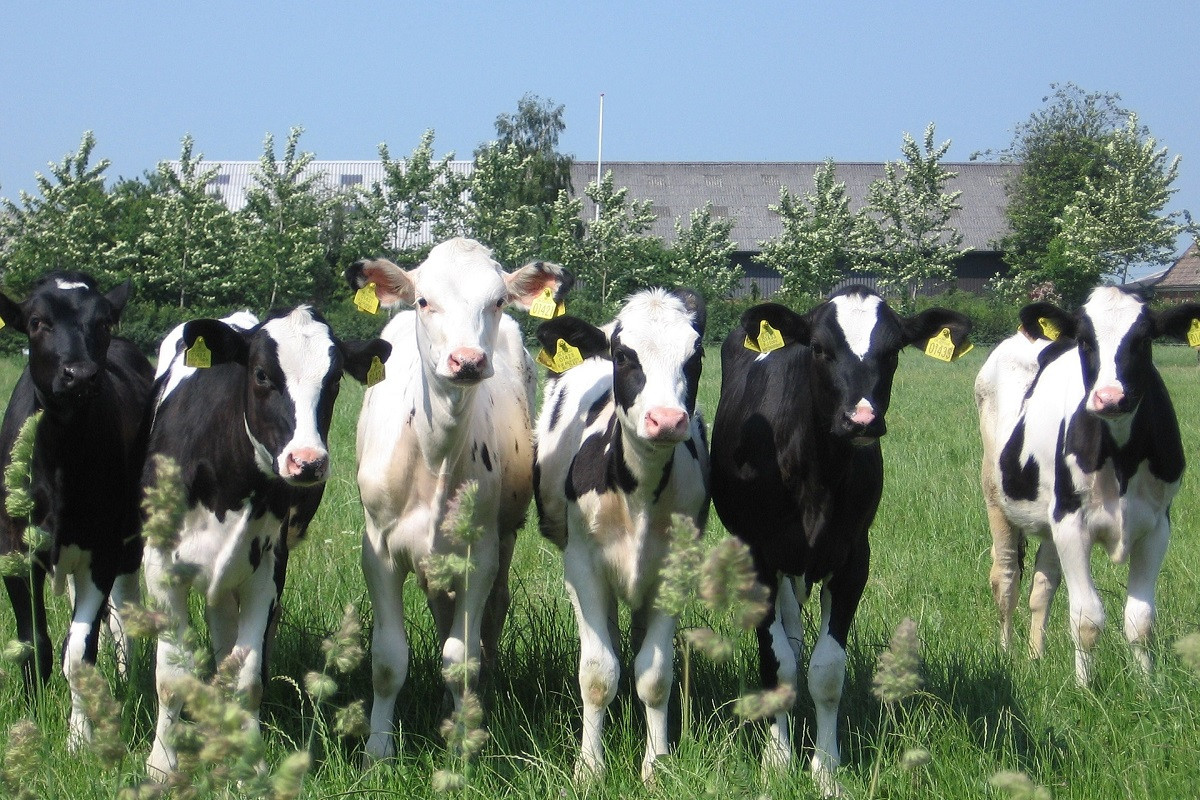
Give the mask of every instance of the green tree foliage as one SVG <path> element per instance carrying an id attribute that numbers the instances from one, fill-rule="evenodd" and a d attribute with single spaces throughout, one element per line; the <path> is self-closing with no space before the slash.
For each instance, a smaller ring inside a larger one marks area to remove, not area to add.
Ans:
<path id="1" fill-rule="evenodd" d="M 918 144 L 908 133 L 904 134 L 902 148 L 903 160 L 886 163 L 884 177 L 873 182 L 869 188 L 866 215 L 871 262 L 867 268 L 876 273 L 880 292 L 901 294 L 911 305 L 922 285 L 929 281 L 950 283 L 954 277 L 954 263 L 962 254 L 963 235 L 950 224 L 952 213 L 962 207 L 958 202 L 961 191 L 945 192 L 946 183 L 958 174 L 942 167 L 941 161 L 951 144 L 950 140 L 934 146 L 934 126 L 931 122 L 925 130 L 922 143 Z"/>
<path id="2" fill-rule="evenodd" d="M 5 199 L 0 217 L 0 227 L 8 244 L 0 258 L 5 287 L 20 295 L 43 273 L 56 269 L 81 270 L 91 273 L 103 285 L 112 285 L 122 278 L 135 253 L 129 242 L 118 237 L 119 223 L 118 196 L 110 194 L 105 188 L 103 175 L 111 163 L 103 158 L 93 165 L 91 159 L 96 142 L 92 131 L 86 131 L 76 153 L 65 156 L 61 163 L 51 165 L 49 176 L 37 174 L 38 195 L 21 192 L 19 204 Z"/>
<path id="3" fill-rule="evenodd" d="M 710 202 L 702 209 L 693 210 L 686 225 L 680 217 L 675 220 L 676 241 L 670 249 L 668 273 L 658 282 L 666 286 L 676 285 L 691 288 L 700 293 L 708 304 L 729 298 L 740 282 L 743 272 L 741 268 L 730 261 L 736 246 L 730 236 L 735 222 L 733 218 L 714 217 Z"/>
<path id="4" fill-rule="evenodd" d="M 780 216 L 782 229 L 778 237 L 759 243 L 762 249 L 760 260 L 784 277 L 779 301 L 803 306 L 826 294 L 863 258 L 867 246 L 866 229 L 862 215 L 851 212 L 845 184 L 836 181 L 836 167 L 830 158 L 815 170 L 813 191 L 803 197 L 796 196 L 786 187 L 781 187 L 779 204 L 768 207 Z"/>

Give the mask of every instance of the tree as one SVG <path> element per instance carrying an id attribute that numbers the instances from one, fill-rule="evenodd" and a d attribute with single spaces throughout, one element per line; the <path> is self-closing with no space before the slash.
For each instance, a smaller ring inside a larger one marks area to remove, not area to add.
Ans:
<path id="1" fill-rule="evenodd" d="M 658 281 L 664 285 L 676 284 L 694 289 L 702 295 L 707 303 L 729 298 L 740 281 L 744 271 L 730 260 L 736 246 L 729 236 L 736 220 L 713 216 L 711 202 L 703 208 L 691 211 L 687 226 L 680 217 L 675 220 L 676 241 L 670 249 L 669 274 Z"/>
<path id="2" fill-rule="evenodd" d="M 781 186 L 779 204 L 768 207 L 781 217 L 781 232 L 777 238 L 759 243 L 762 249 L 760 260 L 784 277 L 780 292 L 781 301 L 803 306 L 828 293 L 837 282 L 843 279 L 851 267 L 860 262 L 867 245 L 863 216 L 851 212 L 845 183 L 836 182 L 836 167 L 830 158 L 815 170 L 813 192 L 801 198 Z"/>
<path id="3" fill-rule="evenodd" d="M 566 127 L 564 119 L 565 107 L 528 93 L 519 100 L 516 114 L 499 114 L 495 122 L 497 137 L 494 147 L 502 149 L 513 147 L 521 158 L 530 157 L 524 164 L 524 171 L 519 182 L 513 185 L 513 203 L 545 208 L 552 204 L 561 190 L 572 191 L 570 172 L 572 157 L 557 152 L 559 137 Z M 477 158 L 481 150 L 489 149 L 486 145 L 476 152 Z M 543 211 L 543 219 L 549 218 Z"/>
<path id="4" fill-rule="evenodd" d="M 306 169 L 315 157 L 311 152 L 297 152 L 303 128 L 294 126 L 290 131 L 281 162 L 276 156 L 274 136 L 267 134 L 255 179 L 256 187 L 247 193 L 247 204 L 242 214 L 245 249 L 239 262 L 237 279 L 247 290 L 245 302 L 259 310 L 329 296 L 339 278 L 326 265 L 322 229 L 330 199 L 320 196 L 320 175 Z"/>
<path id="5" fill-rule="evenodd" d="M 38 196 L 21 191 L 19 205 L 4 199 L 0 223 L 9 246 L 3 254 L 4 283 L 11 292 L 22 293 L 42 274 L 53 269 L 82 270 L 92 274 L 102 286 L 110 286 L 124 279 L 134 256 L 133 248 L 117 237 L 119 215 L 114 197 L 106 190 L 103 176 L 110 164 L 108 158 L 91 165 L 91 158 L 96 142 L 93 132 L 86 131 L 76 153 L 64 157 L 61 163 L 51 165 L 49 177 L 37 173 Z"/>
<path id="6" fill-rule="evenodd" d="M 950 147 L 950 140 L 934 147 L 934 123 L 927 125 L 921 146 L 908 133 L 904 134 L 902 148 L 903 160 L 886 163 L 884 177 L 873 182 L 869 188 L 865 215 L 872 260 L 866 267 L 878 275 L 877 285 L 883 293 L 901 292 L 911 304 L 926 281 L 951 282 L 954 278 L 954 263 L 962 254 L 963 235 L 950 224 L 952 213 L 962 207 L 958 202 L 961 191 L 945 192 L 945 184 L 958 174 L 944 169 L 940 162 Z"/>

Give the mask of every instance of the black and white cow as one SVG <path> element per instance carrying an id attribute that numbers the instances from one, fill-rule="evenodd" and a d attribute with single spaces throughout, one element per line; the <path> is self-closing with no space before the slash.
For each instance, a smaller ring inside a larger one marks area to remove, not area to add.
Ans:
<path id="1" fill-rule="evenodd" d="M 1105 611 L 1090 574 L 1090 556 L 1093 545 L 1102 544 L 1113 561 L 1130 563 L 1123 629 L 1139 665 L 1149 672 L 1147 646 L 1155 615 L 1155 589 L 1170 534 L 1169 508 L 1184 471 L 1184 455 L 1172 402 L 1152 361 L 1151 342 L 1161 335 L 1185 341 L 1194 320 L 1200 319 L 1200 305 L 1188 303 L 1160 312 L 1152 311 L 1141 297 L 1116 287 L 1096 288 L 1078 312 L 1071 315 L 1048 303 L 1029 304 L 1021 312 L 1021 331 L 996 347 L 976 379 L 975 393 L 984 445 L 982 480 L 993 540 L 992 589 L 1000 612 L 1002 645 L 1010 643 L 1026 535 L 1040 537 L 1031 595 L 1030 653 L 1037 658 L 1044 653 L 1044 629 L 1051 602 L 1062 577 L 1066 577 L 1077 681 L 1087 684 L 1091 670 L 1091 651 L 1105 623 Z"/>
<path id="2" fill-rule="evenodd" d="M 46 622 L 43 588 L 46 570 L 52 573 L 56 593 L 73 584 L 72 624 L 64 646 L 62 668 L 69 682 L 81 662 L 95 663 L 100 619 L 111 593 L 113 606 L 137 599 L 137 572 L 141 559 L 139 481 L 144 455 L 143 416 L 150 399 L 153 369 L 134 344 L 111 335 L 131 292 L 128 282 L 103 295 L 92 277 L 76 272 L 54 272 L 36 281 L 27 300 L 19 304 L 0 294 L 0 319 L 29 338 L 29 359 L 11 397 L 0 431 L 0 466 L 7 467 L 18 430 L 31 415 L 42 412 L 35 439 L 31 478 L 34 509 L 31 522 L 50 534 L 47 548 L 35 555 L 30 575 L 4 577 L 15 614 L 19 639 L 33 646 L 34 654 L 24 667 L 28 686 L 49 678 L 52 657 Z M 24 519 L 13 520 L 0 505 L 0 551 L 23 550 Z M 91 735 L 80 697 L 73 691 L 69 739 L 73 747 Z M 118 659 L 128 663 L 128 646 L 117 623 Z"/>
<path id="3" fill-rule="evenodd" d="M 287 312 L 278 312 L 246 331 L 236 326 L 252 323 L 244 316 L 225 321 L 210 319 L 189 321 L 167 337 L 181 342 L 167 368 L 161 369 L 143 482 L 148 488 L 157 482 L 156 455 L 172 458 L 180 467 L 187 508 L 174 549 L 146 548 L 145 561 L 147 590 L 160 606 L 169 609 L 178 628 L 159 638 L 156 662 L 159 705 L 155 739 L 147 764 L 151 775 L 162 777 L 178 767 L 168 730 L 179 717 L 182 702 L 172 686 L 186 671 L 186 657 L 178 645 L 187 624 L 187 595 L 192 588 L 204 594 L 213 652 L 219 662 L 237 649 L 243 656 L 237 688 L 257 711 L 267 667 L 268 632 L 277 611 L 289 549 L 303 536 L 319 504 L 331 469 L 327 438 L 343 372 L 365 382 L 373 359 L 386 360 L 391 347 L 383 341 L 341 342 L 322 317 L 306 305 Z M 187 367 L 183 349 L 192 348 L 200 337 L 211 354 L 210 368 Z M 190 580 L 169 579 L 174 565 L 182 565 Z"/>
<path id="4" fill-rule="evenodd" d="M 380 335 L 393 345 L 386 380 L 366 391 L 357 430 L 358 483 L 365 512 L 362 564 L 374 614 L 371 649 L 374 696 L 366 760 L 390 758 L 395 752 L 395 703 L 407 676 L 409 655 L 402 588 L 409 574 L 415 574 L 425 591 L 437 627 L 443 667 L 478 659 L 486 667 L 495 654 L 509 604 L 508 574 L 517 532 L 524 523 L 533 491 L 531 415 L 537 376 L 516 321 L 503 312 L 511 304 L 526 310 L 546 292 L 558 300 L 574 280 L 559 266 L 537 261 L 507 274 L 481 243 L 456 237 L 435 246 L 420 266 L 407 271 L 384 259 L 356 262 L 346 274 L 353 290 L 372 285 L 385 308 L 404 303 L 415 309 L 397 314 Z M 469 481 L 477 485 L 474 521 L 483 533 L 471 548 L 472 567 L 469 577 L 457 576 L 451 591 L 432 591 L 425 580 L 426 559 L 451 552 L 465 555 L 465 547 L 443 535 L 442 526 L 456 492 Z M 462 705 L 462 683 L 447 681 L 457 709 Z"/>
<path id="5" fill-rule="evenodd" d="M 897 315 L 880 296 L 860 285 L 841 290 L 803 315 L 771 302 L 750 308 L 722 345 L 722 390 L 713 428 L 712 489 L 715 509 L 726 528 L 750 546 L 761 582 L 772 589 L 775 608 L 758 627 L 761 678 L 765 687 L 795 683 L 803 637 L 799 607 L 816 583 L 821 582 L 821 623 L 808 670 L 808 686 L 817 711 L 813 777 L 825 795 L 837 790 L 833 772 L 840 763 L 836 724 L 845 671 L 847 636 L 868 576 L 869 532 L 882 492 L 883 462 L 878 440 L 886 431 L 885 418 L 901 348 L 924 343 L 947 328 L 955 345 L 963 344 L 971 323 L 962 315 L 937 307 L 909 317 Z M 787 711 L 775 717 L 763 765 L 778 768 L 789 763 L 793 752 Z M 747 343 L 766 344 L 764 321 L 782 337 L 779 348 L 747 349 Z"/>
<path id="6" fill-rule="evenodd" d="M 583 705 L 582 749 L 576 765 L 576 778 L 598 775 L 605 769 L 601 736 L 607 708 L 616 694 L 619 676 L 616 602 L 625 601 L 634 611 L 634 628 L 644 632 L 634 663 L 638 695 L 645 705 L 648 730 L 642 777 L 650 779 L 656 759 L 668 752 L 667 708 L 673 675 L 675 618 L 655 607 L 662 563 L 669 547 L 672 515 L 685 515 L 703 530 L 708 508 L 708 454 L 703 420 L 695 408 L 703 354 L 704 300 L 692 292 L 655 289 L 634 294 L 624 305 L 614 321 L 602 329 L 570 316 L 559 317 L 543 324 L 537 334 L 547 353 L 558 353 L 560 340 L 578 350 L 583 362 L 559 374 L 551 369 L 536 430 L 535 494 L 542 533 L 564 550 L 565 583 L 576 613 L 581 642 L 579 682 Z"/>

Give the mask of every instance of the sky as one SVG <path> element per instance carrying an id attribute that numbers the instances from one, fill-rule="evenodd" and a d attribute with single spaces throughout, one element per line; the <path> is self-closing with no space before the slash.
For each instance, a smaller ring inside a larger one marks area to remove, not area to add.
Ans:
<path id="1" fill-rule="evenodd" d="M 36 190 L 34 175 L 76 150 L 84 131 L 95 131 L 94 159 L 110 158 L 109 179 L 139 177 L 162 160 L 177 158 L 186 133 L 208 161 L 258 159 L 268 132 L 281 148 L 291 126 L 304 126 L 301 147 L 323 160 L 375 160 L 383 142 L 395 157 L 409 154 L 427 129 L 435 130 L 434 152 L 469 159 L 476 146 L 495 137 L 495 116 L 513 111 L 526 93 L 566 106 L 560 151 L 589 162 L 597 157 L 599 97 L 604 94 L 603 160 L 633 161 L 882 161 L 898 159 L 905 131 L 919 139 L 932 121 L 937 143 L 951 140 L 948 163 L 1010 146 L 1015 128 L 1041 107 L 1053 84 L 1072 82 L 1089 92 L 1116 93 L 1171 155 L 1183 156 L 1169 210 L 1187 209 L 1200 219 L 1200 86 L 1195 69 L 1198 7 L 1193 0 L 1120 2 L 1106 0 L 818 2 L 527 2 L 284 2 L 233 0 L 87 3 L 43 0 L 0 5 L 0 198 Z"/>

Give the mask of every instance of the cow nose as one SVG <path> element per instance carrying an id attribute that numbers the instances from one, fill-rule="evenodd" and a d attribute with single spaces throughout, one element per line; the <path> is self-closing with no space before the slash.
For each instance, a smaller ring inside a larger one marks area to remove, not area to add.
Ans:
<path id="1" fill-rule="evenodd" d="M 456 349 L 450 353 L 447 362 L 449 372 L 452 377 L 458 379 L 478 379 L 482 376 L 487 365 L 487 356 L 483 351 L 476 348 L 464 348 Z"/>
<path id="2" fill-rule="evenodd" d="M 70 391 L 78 388 L 94 380 L 98 372 L 98 366 L 93 362 L 73 362 L 64 365 L 62 369 L 61 382 L 64 390 Z"/>
<path id="3" fill-rule="evenodd" d="M 869 403 L 861 400 L 856 406 L 853 411 L 848 411 L 847 416 L 850 421 L 856 425 L 865 427 L 871 424 L 875 419 L 875 412 L 873 406 Z"/>
<path id="4" fill-rule="evenodd" d="M 1112 413 L 1120 410 L 1120 405 L 1125 396 L 1121 387 L 1117 386 L 1107 386 L 1095 389 L 1092 399 L 1092 408 L 1095 412 L 1102 413 Z"/>
<path id="5" fill-rule="evenodd" d="M 328 471 L 329 461 L 329 453 L 313 448 L 299 448 L 288 453 L 285 464 L 286 477 L 296 481 L 310 483 L 323 481 L 326 477 Z"/>
<path id="6" fill-rule="evenodd" d="M 690 418 L 688 412 L 680 408 L 656 407 L 648 410 L 645 415 L 645 427 L 647 438 L 651 440 L 672 441 L 678 442 L 688 437 Z"/>

